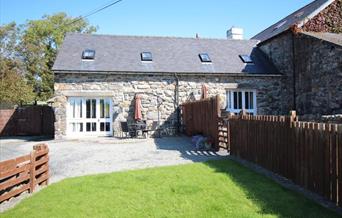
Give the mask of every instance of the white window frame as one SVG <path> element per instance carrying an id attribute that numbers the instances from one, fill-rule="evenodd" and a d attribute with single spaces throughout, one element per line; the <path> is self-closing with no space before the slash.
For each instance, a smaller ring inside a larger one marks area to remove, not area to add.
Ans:
<path id="1" fill-rule="evenodd" d="M 113 134 L 112 119 L 112 99 L 109 97 L 68 97 L 67 104 L 66 124 L 67 126 L 67 135 L 68 137 L 91 136 L 112 136 Z M 89 99 L 95 99 L 96 101 L 96 117 L 94 118 L 86 118 L 86 100 Z M 79 117 L 73 118 L 73 112 L 71 104 L 71 102 L 75 100 L 82 100 L 82 117 Z M 109 100 L 109 118 L 100 118 L 100 99 Z M 88 122 L 92 122 L 96 123 L 96 131 L 91 131 L 87 132 L 86 129 L 86 123 Z M 110 131 L 100 131 L 100 123 L 103 122 L 110 122 Z M 78 131 L 74 132 L 73 129 L 73 123 L 83 123 L 83 131 L 81 132 Z"/>
<path id="2" fill-rule="evenodd" d="M 226 111 L 237 114 L 239 114 L 243 108 L 248 114 L 257 115 L 257 97 L 256 99 L 257 94 L 256 90 L 246 89 L 227 89 L 226 92 L 226 100 L 227 104 Z M 241 92 L 242 94 L 242 109 L 234 109 L 234 92 Z M 253 109 L 246 109 L 245 100 L 245 93 L 248 92 L 252 92 L 253 94 Z"/>

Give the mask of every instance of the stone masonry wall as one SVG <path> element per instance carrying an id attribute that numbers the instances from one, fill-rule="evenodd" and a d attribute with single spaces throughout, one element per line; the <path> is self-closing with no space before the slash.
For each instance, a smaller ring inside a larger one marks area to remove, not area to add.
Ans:
<path id="1" fill-rule="evenodd" d="M 163 102 L 160 108 L 160 117 L 163 125 L 174 126 L 177 122 L 175 94 L 176 80 L 175 76 L 171 75 L 149 75 L 143 74 L 129 75 L 109 74 L 55 73 L 55 104 L 54 102 L 56 120 L 55 127 L 55 134 L 57 138 L 66 134 L 66 113 L 67 97 L 62 93 L 65 91 L 92 91 L 95 93 L 98 91 L 113 91 L 113 125 L 114 133 L 120 131 L 119 122 L 125 120 L 132 123 L 134 116 L 134 97 L 137 93 L 142 95 L 142 112 L 143 118 L 148 124 L 157 119 L 158 114 L 157 105 L 157 95 L 161 97 Z M 280 114 L 280 98 L 281 76 L 271 76 L 267 77 L 257 76 L 249 76 L 245 77 L 237 76 L 179 76 L 179 102 L 180 104 L 194 98 L 199 99 L 201 95 L 201 87 L 203 83 L 209 86 L 209 96 L 214 96 L 218 94 L 222 97 L 222 109 L 226 107 L 226 90 L 230 88 L 252 89 L 257 91 L 257 106 L 258 114 Z"/>
<path id="2" fill-rule="evenodd" d="M 264 52 L 277 68 L 279 72 L 283 74 L 281 90 L 282 95 L 281 112 L 285 113 L 293 109 L 294 109 L 293 88 L 293 64 L 292 47 L 293 49 L 292 42 L 292 35 L 290 32 L 286 32 L 286 33 L 278 35 L 278 36 L 270 40 L 265 43 L 260 45 L 260 49 Z"/>
<path id="3" fill-rule="evenodd" d="M 300 33 L 296 36 L 295 43 L 295 49 L 296 63 L 296 85 L 297 95 L 296 99 L 297 103 L 297 110 L 300 115 L 325 115 L 342 114 L 342 46 L 337 45 L 311 36 L 304 33 Z"/>
<path id="4" fill-rule="evenodd" d="M 321 32 L 325 32 L 342 33 L 342 0 L 335 0 L 335 1 L 306 23 L 305 24 L 302 28 L 304 31 Z"/>
<path id="5" fill-rule="evenodd" d="M 318 117 L 322 115 L 342 114 L 342 59 L 341 46 L 310 36 L 304 33 L 298 33 L 292 37 L 292 33 L 289 31 L 259 45 L 260 47 L 273 62 L 280 72 L 284 74 L 283 87 L 284 99 L 288 99 L 288 104 L 282 102 L 282 109 L 286 111 L 290 109 L 285 107 L 293 107 L 293 78 L 295 78 L 296 104 L 297 115 L 304 115 L 308 117 Z M 295 71 L 295 77 L 292 75 Z"/>

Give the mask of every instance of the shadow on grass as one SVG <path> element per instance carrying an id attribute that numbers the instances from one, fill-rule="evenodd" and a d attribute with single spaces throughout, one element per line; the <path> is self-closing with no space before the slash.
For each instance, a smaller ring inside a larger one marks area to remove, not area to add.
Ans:
<path id="1" fill-rule="evenodd" d="M 249 199 L 260 208 L 259 213 L 263 215 L 275 215 L 279 217 L 339 217 L 337 214 L 321 206 L 299 194 L 285 188 L 268 178 L 258 174 L 243 166 L 231 160 L 227 160 L 225 161 L 211 161 L 205 162 L 206 165 L 213 169 L 218 173 L 226 174 L 232 181 L 242 188 L 247 198 Z"/>

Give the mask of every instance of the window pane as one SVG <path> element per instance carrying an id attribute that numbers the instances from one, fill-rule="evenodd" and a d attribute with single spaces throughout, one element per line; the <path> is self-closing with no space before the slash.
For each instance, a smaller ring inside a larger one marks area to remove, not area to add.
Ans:
<path id="1" fill-rule="evenodd" d="M 92 112 L 92 118 L 96 118 L 96 99 L 92 99 L 92 104 L 91 108 Z"/>
<path id="2" fill-rule="evenodd" d="M 104 123 L 102 121 L 100 124 L 100 131 L 104 131 L 105 127 Z"/>
<path id="3" fill-rule="evenodd" d="M 96 123 L 94 121 L 92 124 L 92 129 L 91 127 L 92 131 L 96 131 Z"/>
<path id="4" fill-rule="evenodd" d="M 79 123 L 79 132 L 83 132 L 83 123 Z"/>
<path id="5" fill-rule="evenodd" d="M 231 109 L 231 92 L 229 91 L 227 91 L 227 108 L 230 109 Z"/>
<path id="6" fill-rule="evenodd" d="M 104 118 L 104 101 L 102 98 L 100 101 L 100 118 Z"/>
<path id="7" fill-rule="evenodd" d="M 74 99 L 72 102 L 72 106 L 71 104 L 72 108 L 72 117 L 75 118 L 75 111 L 76 103 Z"/>
<path id="8" fill-rule="evenodd" d="M 249 97 L 249 92 L 244 92 L 245 96 L 245 109 L 249 109 L 249 102 L 250 104 Z"/>
<path id="9" fill-rule="evenodd" d="M 79 104 L 80 109 L 80 113 L 79 114 L 81 119 L 82 117 L 82 102 L 83 104 L 82 99 L 80 99 L 80 106 Z"/>
<path id="10" fill-rule="evenodd" d="M 250 92 L 250 109 L 254 109 L 254 93 L 252 92 Z"/>
<path id="11" fill-rule="evenodd" d="M 91 110 L 90 105 L 90 101 L 88 98 L 86 101 L 86 118 L 90 118 Z"/>
<path id="12" fill-rule="evenodd" d="M 109 132 L 110 130 L 110 122 L 106 122 L 106 131 Z"/>
<path id="13" fill-rule="evenodd" d="M 106 118 L 110 118 L 110 105 L 109 101 L 106 101 L 105 108 L 105 116 Z"/>
<path id="14" fill-rule="evenodd" d="M 86 131 L 89 132 L 90 132 L 90 131 L 91 127 L 90 129 L 91 126 L 89 122 L 87 122 L 86 125 Z"/>
<path id="15" fill-rule="evenodd" d="M 234 100 L 234 109 L 237 109 L 238 107 L 238 102 L 237 98 L 238 100 L 237 96 L 237 92 L 234 92 L 234 98 L 233 96 Z"/>
<path id="16" fill-rule="evenodd" d="M 242 109 L 242 92 L 238 92 L 238 109 Z"/>

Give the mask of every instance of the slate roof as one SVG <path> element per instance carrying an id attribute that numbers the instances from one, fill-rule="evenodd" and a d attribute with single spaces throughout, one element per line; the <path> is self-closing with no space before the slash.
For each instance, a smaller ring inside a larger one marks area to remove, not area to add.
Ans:
<path id="1" fill-rule="evenodd" d="M 267 40 L 286 31 L 287 30 L 292 26 L 296 24 L 300 27 L 302 26 L 309 20 L 315 16 L 324 9 L 331 4 L 335 0 L 316 0 L 303 7 L 284 18 L 269 27 L 256 35 L 251 39 L 259 40 L 262 42 Z"/>
<path id="2" fill-rule="evenodd" d="M 57 73 L 61 71 L 80 72 L 137 72 L 160 73 L 239 73 L 262 74 L 279 74 L 276 69 L 256 46 L 257 40 L 200 39 L 192 38 L 164 37 L 128 36 L 120 36 L 72 33 L 66 35 L 65 39 L 58 53 L 53 69 Z M 94 61 L 85 61 L 81 59 L 82 51 L 86 49 L 94 49 L 96 52 Z M 153 57 L 153 61 L 149 63 L 141 61 L 141 52 L 152 52 Z M 251 54 L 254 64 L 244 64 L 238 56 L 244 54 Z M 199 53 L 208 53 L 212 61 L 211 64 L 200 62 Z"/>

